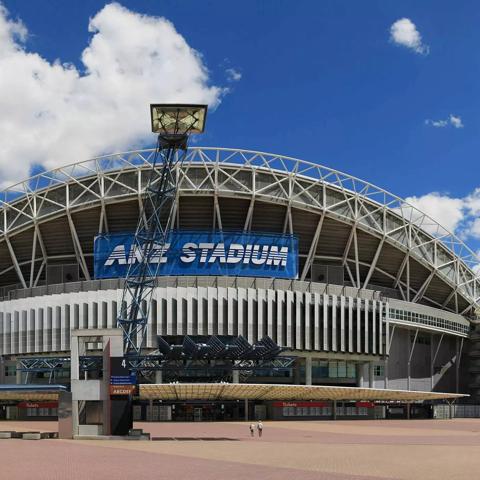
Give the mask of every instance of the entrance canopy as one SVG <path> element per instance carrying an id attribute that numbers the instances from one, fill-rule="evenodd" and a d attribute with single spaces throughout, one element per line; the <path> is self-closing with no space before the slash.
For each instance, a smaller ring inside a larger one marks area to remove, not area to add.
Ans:
<path id="1" fill-rule="evenodd" d="M 0 400 L 27 401 L 54 401 L 58 400 L 59 393 L 62 391 L 67 391 L 66 387 L 62 385 L 36 385 L 32 384 L 26 385 L 13 385 L 5 384 L 0 386 Z"/>
<path id="2" fill-rule="evenodd" d="M 462 394 L 399 390 L 379 389 L 333 386 L 314 386 L 269 384 L 214 383 L 176 383 L 172 384 L 139 384 L 139 395 L 141 399 L 180 400 L 239 400 L 243 399 L 254 400 L 281 400 L 285 401 L 302 400 L 327 400 L 350 401 L 388 401 L 411 402 L 429 400 L 452 400 L 469 396 Z"/>

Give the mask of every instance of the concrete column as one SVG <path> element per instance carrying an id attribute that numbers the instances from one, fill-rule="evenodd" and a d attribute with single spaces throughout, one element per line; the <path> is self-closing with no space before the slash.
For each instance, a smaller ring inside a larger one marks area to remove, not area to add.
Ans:
<path id="1" fill-rule="evenodd" d="M 365 389 L 368 376 L 368 362 L 364 362 L 362 363 L 358 363 L 357 366 L 357 383 L 358 387 L 363 388 Z"/>
<path id="2" fill-rule="evenodd" d="M 233 371 L 232 369 L 232 383 L 239 383 L 240 378 L 239 374 L 239 370 L 238 369 L 234 369 Z"/>
<path id="3" fill-rule="evenodd" d="M 297 385 L 301 384 L 300 377 L 300 359 L 298 358 L 296 358 L 293 367 L 293 382 L 296 386 Z"/>
<path id="4" fill-rule="evenodd" d="M 156 370 L 155 373 L 155 382 L 156 384 L 160 384 L 163 383 L 163 371 L 161 370 Z"/>
<path id="5" fill-rule="evenodd" d="M 248 399 L 246 399 L 244 400 L 245 416 L 245 421 L 248 421 L 249 419 L 248 409 L 249 405 L 248 403 Z"/>
<path id="6" fill-rule="evenodd" d="M 310 357 L 306 357 L 305 360 L 305 385 L 312 385 L 312 358 Z"/>
<path id="7" fill-rule="evenodd" d="M 335 400 L 333 400 L 332 410 L 332 414 L 333 420 L 336 420 L 337 418 L 337 401 Z"/>
<path id="8" fill-rule="evenodd" d="M 387 389 L 389 388 L 389 370 L 388 372 L 389 361 L 388 356 L 385 360 L 384 367 L 384 388 Z"/>
<path id="9" fill-rule="evenodd" d="M 410 419 L 410 405 L 412 404 L 408 403 L 406 404 L 407 414 L 407 419 Z"/>
<path id="10" fill-rule="evenodd" d="M 150 414 L 150 420 L 148 421 L 152 422 L 153 420 L 153 399 L 149 399 L 149 404 L 148 406 Z"/>
<path id="11" fill-rule="evenodd" d="M 18 385 L 22 384 L 22 372 L 18 369 L 20 368 L 20 364 L 18 361 L 16 364 L 16 384 Z"/>
<path id="12" fill-rule="evenodd" d="M 368 365 L 369 382 L 369 386 L 370 388 L 374 388 L 374 366 L 373 362 L 369 362 Z"/>
<path id="13" fill-rule="evenodd" d="M 0 356 L 0 384 L 4 384 L 5 382 L 5 363 L 4 358 Z"/>

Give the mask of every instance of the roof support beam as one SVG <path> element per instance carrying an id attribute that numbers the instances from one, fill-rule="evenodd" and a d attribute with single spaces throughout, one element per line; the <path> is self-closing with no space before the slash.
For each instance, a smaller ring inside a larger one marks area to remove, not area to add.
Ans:
<path id="1" fill-rule="evenodd" d="M 247 213 L 244 225 L 244 231 L 250 231 L 251 229 L 253 213 L 255 201 L 255 196 L 252 196 Z"/>
<path id="2" fill-rule="evenodd" d="M 318 243 L 324 220 L 325 214 L 321 214 L 313 237 L 304 267 L 300 278 L 302 281 L 305 280 L 306 276 L 312 265 L 315 255 L 317 248 Z"/>
<path id="3" fill-rule="evenodd" d="M 416 329 L 414 338 L 409 352 L 409 356 L 407 364 L 407 390 L 411 390 L 411 362 L 418 335 L 419 330 L 417 329 Z"/>
<path id="4" fill-rule="evenodd" d="M 419 302 L 423 297 L 428 287 L 436 272 L 433 270 L 424 282 L 411 302 L 415 303 Z"/>
<path id="5" fill-rule="evenodd" d="M 363 286 L 364 290 L 366 288 L 374 271 L 384 243 L 385 239 L 385 237 L 383 237 L 380 241 L 378 245 L 369 270 L 365 279 Z"/>
<path id="6" fill-rule="evenodd" d="M 13 248 L 7 235 L 5 235 L 5 239 L 14 267 L 14 268 L 21 283 L 23 288 L 27 289 L 27 285 L 26 283 Z"/>
<path id="7" fill-rule="evenodd" d="M 108 221 L 106 209 L 105 200 L 104 176 L 102 175 L 99 179 L 100 192 L 100 196 L 101 210 L 99 222 L 99 227 L 98 229 L 99 233 L 108 233 L 109 231 Z"/>
<path id="8" fill-rule="evenodd" d="M 283 228 L 283 231 L 284 235 L 287 231 L 287 227 L 290 234 L 293 234 L 293 224 L 291 212 L 291 204 L 289 203 L 287 207 Z"/>
<path id="9" fill-rule="evenodd" d="M 75 253 L 77 260 L 86 280 L 91 280 L 90 276 L 83 252 L 73 220 L 69 211 L 67 211 L 67 216 L 71 234 L 72 240 L 74 247 Z"/>
<path id="10" fill-rule="evenodd" d="M 354 249 L 355 257 L 355 265 L 356 281 L 356 285 L 359 290 L 360 288 L 360 275 L 359 264 L 358 245 L 356 229 L 355 225 L 353 232 Z"/>
<path id="11" fill-rule="evenodd" d="M 29 288 L 32 288 L 34 280 L 34 273 L 36 257 L 37 236 L 37 231 L 35 228 L 33 234 L 32 250 L 31 263 L 30 267 L 29 284 Z"/>
<path id="12" fill-rule="evenodd" d="M 457 352 L 455 360 L 456 383 L 456 388 L 455 392 L 458 393 L 459 391 L 459 378 L 460 380 L 459 374 L 461 359 L 463 348 L 464 342 L 464 338 L 462 337 L 460 341 L 458 337 L 457 336 L 456 342 Z"/>
<path id="13" fill-rule="evenodd" d="M 223 230 L 223 229 L 220 210 L 218 198 L 218 194 L 216 192 L 214 195 L 214 212 L 213 225 L 215 230 L 217 224 L 219 230 Z"/>
<path id="14" fill-rule="evenodd" d="M 444 337 L 444 333 L 442 333 L 439 340 L 438 344 L 432 359 L 431 360 L 431 387 L 433 391 L 433 389 L 435 385 L 434 372 L 435 362 L 437 357 Z M 433 340 L 434 336 L 432 333 L 431 338 L 431 346 L 433 346 Z"/>

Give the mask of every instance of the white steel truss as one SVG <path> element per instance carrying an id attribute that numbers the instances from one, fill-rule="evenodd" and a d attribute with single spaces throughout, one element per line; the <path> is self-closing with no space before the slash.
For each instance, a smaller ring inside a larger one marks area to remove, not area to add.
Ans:
<path id="1" fill-rule="evenodd" d="M 250 205 L 245 220 L 245 230 L 251 229 L 253 215 L 258 201 L 285 206 L 284 231 L 293 231 L 292 208 L 319 214 L 302 274 L 304 279 L 312 262 L 319 257 L 316 247 L 321 236 L 323 219 L 331 218 L 352 226 L 352 231 L 343 257 L 336 259 L 344 265 L 353 284 L 366 287 L 375 270 L 392 278 L 392 288 L 398 289 L 404 298 L 419 301 L 424 299 L 444 308 L 454 299 L 456 307 L 449 309 L 458 310 L 458 299 L 463 298 L 469 305 L 462 304 L 461 313 L 471 313 L 480 303 L 480 280 L 474 272 L 480 260 L 462 241 L 428 216 L 403 200 L 381 188 L 342 172 L 311 162 L 273 154 L 244 150 L 213 148 L 191 148 L 179 174 L 180 184 L 179 195 L 211 195 L 214 199 L 214 225 L 218 228 L 222 226 L 221 208 L 218 199 L 224 197 L 247 199 Z M 22 272 L 22 265 L 29 271 L 29 284 L 36 284 L 37 277 L 32 281 L 36 270 L 38 276 L 47 259 L 45 250 L 38 235 L 38 225 L 58 216 L 67 216 L 82 270 L 88 274 L 85 258 L 90 252 L 82 252 L 75 237 L 75 225 L 71 213 L 97 205 L 101 210 L 100 230 L 107 231 L 106 205 L 132 198 L 141 199 L 145 185 L 144 170 L 149 168 L 154 150 L 141 150 L 99 157 L 41 173 L 0 192 L 0 242 L 5 242 L 12 257 L 12 266 L 4 271 L 15 270 L 22 285 L 27 283 Z M 11 243 L 17 234 L 33 226 L 37 229 L 36 239 L 39 243 L 41 256 L 19 263 Z M 386 243 L 403 252 L 404 259 L 397 274 L 393 276 L 379 269 L 377 261 Z M 365 232 L 377 238 L 377 249 L 368 265 L 360 261 L 358 250 L 358 232 Z M 427 279 L 417 291 L 413 288 L 410 276 L 410 259 L 414 259 L 429 271 Z M 441 302 L 428 299 L 428 287 L 436 277 L 450 288 L 447 295 Z M 361 278 L 361 266 L 367 267 L 367 275 Z M 31 266 L 36 261 L 40 266 Z"/>

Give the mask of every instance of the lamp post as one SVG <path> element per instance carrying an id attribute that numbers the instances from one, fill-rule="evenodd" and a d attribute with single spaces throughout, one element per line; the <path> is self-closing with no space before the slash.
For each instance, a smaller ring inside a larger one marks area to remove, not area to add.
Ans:
<path id="1" fill-rule="evenodd" d="M 124 353 L 139 357 L 144 344 L 152 296 L 168 237 L 174 221 L 173 216 L 178 185 L 178 169 L 185 158 L 188 146 L 188 138 L 190 134 L 198 134 L 204 132 L 207 110 L 207 105 L 163 104 L 151 104 L 150 108 L 152 132 L 158 135 L 157 145 L 146 185 L 144 198 L 130 254 L 135 260 L 130 263 L 126 275 L 121 304 L 118 311 L 117 324 L 123 331 L 124 345 Z"/>

